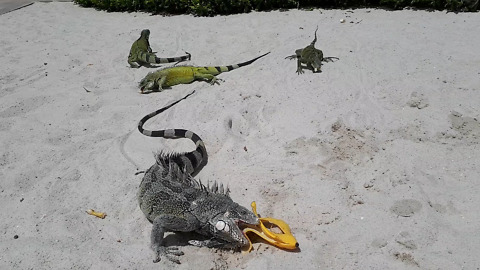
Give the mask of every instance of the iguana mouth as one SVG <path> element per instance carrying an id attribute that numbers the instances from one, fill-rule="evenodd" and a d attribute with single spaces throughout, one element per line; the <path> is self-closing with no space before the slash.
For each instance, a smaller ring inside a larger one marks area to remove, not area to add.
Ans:
<path id="1" fill-rule="evenodd" d="M 253 227 L 257 225 L 259 225 L 259 221 L 256 223 L 249 223 L 245 221 L 239 219 L 235 219 L 237 220 L 234 220 L 239 229 L 243 231 L 243 229 L 244 229 L 248 227 Z"/>

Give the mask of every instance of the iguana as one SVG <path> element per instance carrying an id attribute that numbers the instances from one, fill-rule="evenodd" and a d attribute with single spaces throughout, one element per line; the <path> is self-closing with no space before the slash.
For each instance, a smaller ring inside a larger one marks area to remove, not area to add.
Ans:
<path id="1" fill-rule="evenodd" d="M 137 198 L 141 209 L 147 218 L 153 225 L 151 236 L 151 246 L 156 255 L 154 262 L 160 261 L 160 257 L 164 256 L 173 262 L 180 263 L 178 256 L 184 254 L 176 247 L 164 247 L 164 232 L 169 231 L 189 232 L 194 231 L 209 238 L 205 240 L 189 240 L 190 245 L 233 249 L 248 245 L 248 240 L 242 231 L 241 225 L 250 224 L 255 225 L 259 224 L 259 219 L 250 211 L 236 203 L 229 196 L 230 190 L 215 182 L 212 187 L 206 186 L 199 181 L 193 178 L 206 164 L 208 157 L 204 143 L 199 136 L 191 131 L 182 129 L 173 129 L 153 131 L 143 129 L 144 123 L 149 119 L 161 113 L 191 95 L 192 93 L 173 103 L 144 117 L 139 121 L 138 128 L 141 133 L 149 137 L 178 138 L 189 138 L 195 143 L 196 147 L 195 151 L 184 153 L 168 153 L 161 152 L 155 155 L 156 163 L 147 170 L 142 180 L 137 194 Z"/>
<path id="2" fill-rule="evenodd" d="M 212 85 L 216 83 L 219 84 L 218 80 L 220 80 L 214 76 L 223 72 L 227 72 L 250 64 L 262 57 L 263 57 L 271 52 L 267 53 L 246 62 L 227 66 L 213 66 L 209 67 L 183 66 L 169 67 L 147 74 L 147 76 L 140 81 L 139 85 L 142 94 L 147 92 L 144 90 L 150 90 L 149 92 L 156 91 L 154 90 L 162 91 L 164 87 L 170 87 L 179 84 L 187 84 L 197 80 L 204 80 L 210 82 Z"/>
<path id="3" fill-rule="evenodd" d="M 323 57 L 323 52 L 320 50 L 315 48 L 315 44 L 317 40 L 317 35 L 318 25 L 315 32 L 315 37 L 311 44 L 306 47 L 302 49 L 295 50 L 295 55 L 288 56 L 284 59 L 297 59 L 297 69 L 296 73 L 299 74 L 304 73 L 302 63 L 306 65 L 306 68 L 310 69 L 314 72 L 321 72 L 321 68 L 322 62 L 333 62 L 333 59 L 340 59 L 336 57 Z"/>
<path id="4" fill-rule="evenodd" d="M 138 68 L 143 65 L 144 66 L 150 66 L 150 64 L 159 64 L 164 63 L 179 62 L 191 59 L 191 56 L 187 51 L 185 56 L 168 58 L 158 58 L 151 48 L 149 42 L 150 30 L 146 29 L 142 30 L 140 38 L 138 39 L 132 44 L 128 58 L 128 62 L 132 68 Z"/>

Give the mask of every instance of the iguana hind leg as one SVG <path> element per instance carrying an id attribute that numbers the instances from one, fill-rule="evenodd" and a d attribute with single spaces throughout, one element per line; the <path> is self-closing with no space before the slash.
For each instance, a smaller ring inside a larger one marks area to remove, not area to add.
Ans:
<path id="1" fill-rule="evenodd" d="M 204 80 L 208 82 L 213 85 L 216 84 L 220 84 L 219 81 L 223 81 L 222 80 L 213 75 L 209 74 L 200 73 L 196 73 L 194 76 L 195 80 Z"/>
<path id="2" fill-rule="evenodd" d="M 130 67 L 135 68 L 140 68 L 140 65 L 137 63 L 135 62 L 137 61 L 136 58 L 136 57 L 131 54 L 130 54 L 128 58 L 128 65 L 129 63 Z"/>

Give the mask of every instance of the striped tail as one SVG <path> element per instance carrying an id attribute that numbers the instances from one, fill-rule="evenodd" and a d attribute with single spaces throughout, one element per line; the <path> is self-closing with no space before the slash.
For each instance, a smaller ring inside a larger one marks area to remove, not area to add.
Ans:
<path id="1" fill-rule="evenodd" d="M 147 63 L 156 64 L 162 64 L 176 62 L 180 62 L 188 60 L 192 59 L 191 58 L 191 54 L 185 51 L 186 55 L 178 57 L 160 58 L 159 58 L 152 53 L 142 52 L 140 52 L 138 56 L 140 60 Z"/>
<path id="2" fill-rule="evenodd" d="M 311 42 L 311 46 L 314 46 L 317 40 L 317 36 L 318 24 L 315 32 L 315 37 L 313 41 Z"/>
<path id="3" fill-rule="evenodd" d="M 147 115 L 140 120 L 138 124 L 138 130 L 143 134 L 150 137 L 161 137 L 170 139 L 187 138 L 191 139 L 195 143 L 196 147 L 194 151 L 186 153 L 176 153 L 168 156 L 169 158 L 188 173 L 194 176 L 200 172 L 202 168 L 208 163 L 208 157 L 204 143 L 198 135 L 191 131 L 182 129 L 172 129 L 152 131 L 143 129 L 143 126 L 149 119 L 163 112 L 176 104 L 192 95 L 195 91 L 192 92 L 181 99 L 169 105 Z"/>
<path id="4" fill-rule="evenodd" d="M 217 66 L 213 67 L 218 73 L 227 72 L 244 66 L 248 65 L 261 58 L 269 54 L 271 52 L 268 52 L 249 61 L 237 64 L 225 66 Z M 213 68 L 211 67 L 205 67 L 205 69 L 210 70 Z"/>

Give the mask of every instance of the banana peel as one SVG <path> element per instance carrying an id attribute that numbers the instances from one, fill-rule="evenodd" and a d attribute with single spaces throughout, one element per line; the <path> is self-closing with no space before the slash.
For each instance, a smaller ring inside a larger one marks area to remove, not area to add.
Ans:
<path id="1" fill-rule="evenodd" d="M 253 233 L 257 235 L 269 243 L 280 248 L 289 250 L 293 250 L 298 249 L 299 245 L 295 238 L 291 233 L 289 225 L 282 220 L 278 219 L 270 218 L 260 218 L 259 216 L 260 224 L 256 226 L 248 226 L 242 230 L 244 234 L 248 240 L 249 244 L 242 251 L 246 253 L 250 252 L 252 248 L 252 244 L 251 240 L 248 236 L 248 233 Z M 252 201 L 251 205 L 253 213 L 258 217 L 256 209 L 256 203 Z M 283 233 L 278 233 L 274 232 L 266 227 L 279 229 Z"/>

